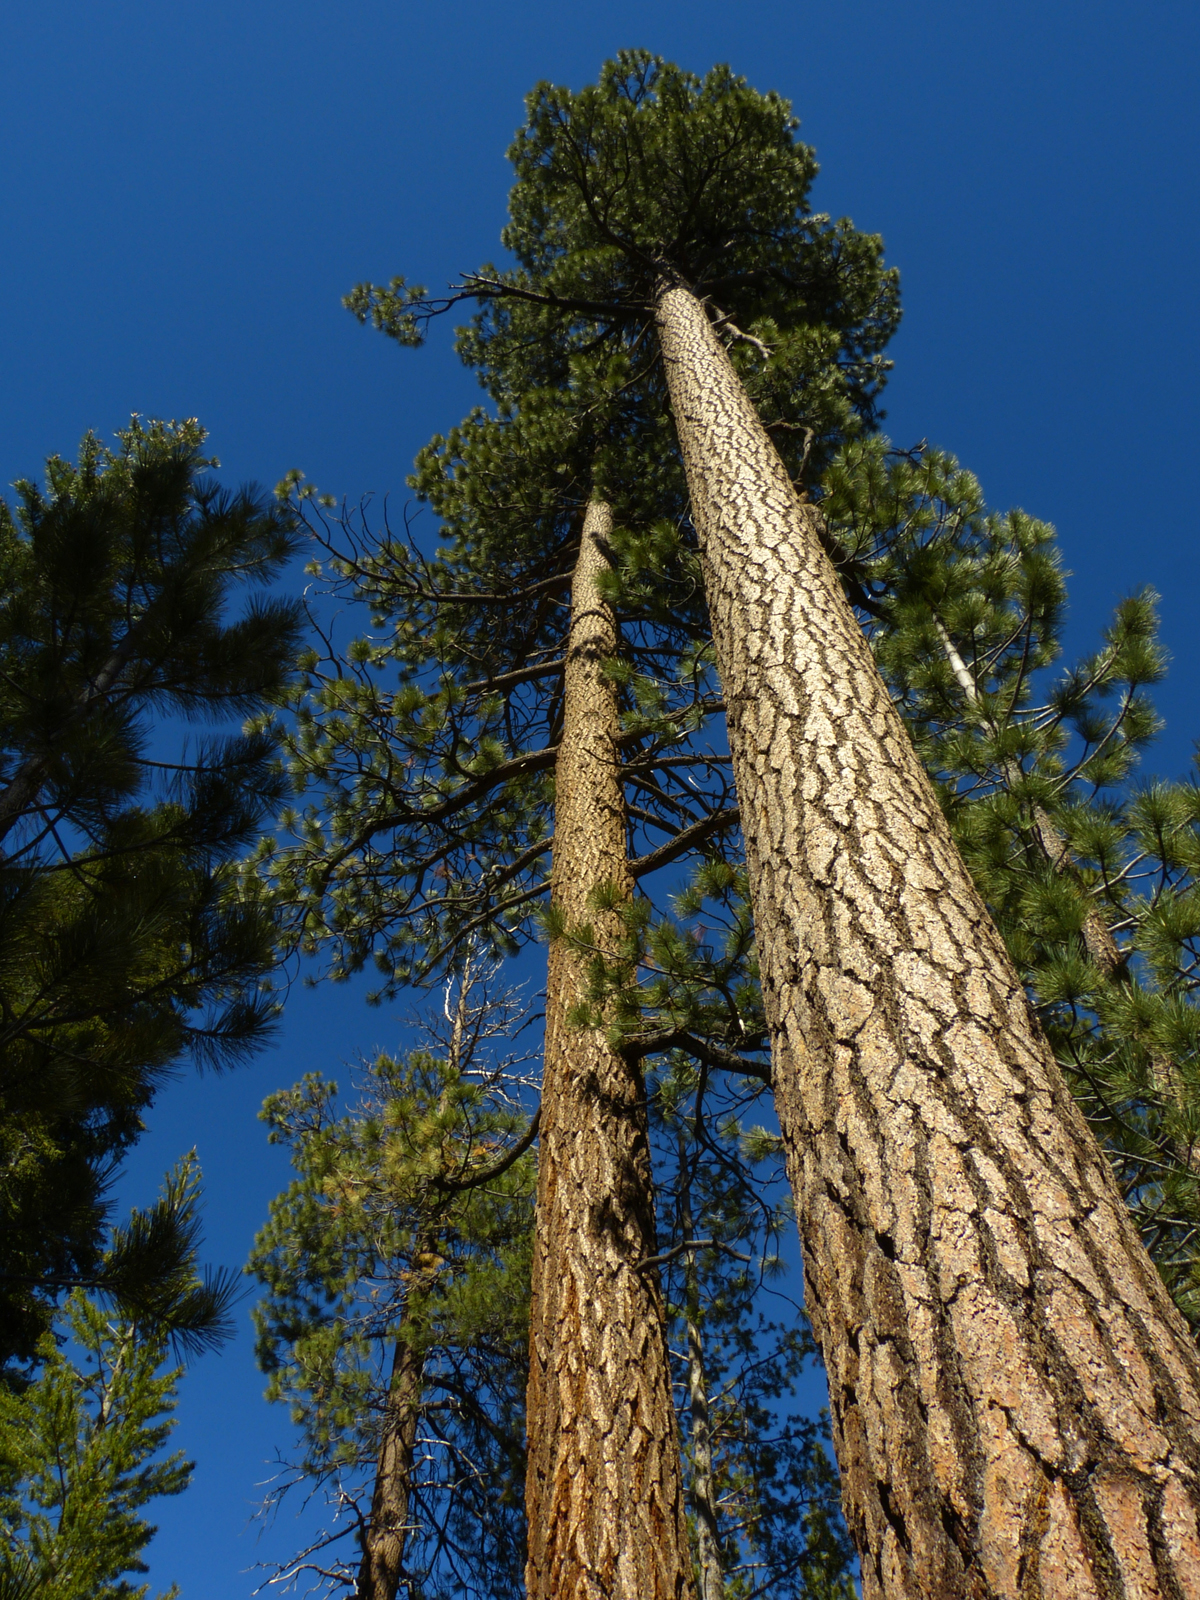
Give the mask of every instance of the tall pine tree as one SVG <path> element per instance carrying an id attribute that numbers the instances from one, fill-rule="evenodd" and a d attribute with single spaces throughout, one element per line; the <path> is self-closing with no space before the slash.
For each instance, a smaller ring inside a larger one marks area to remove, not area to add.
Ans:
<path id="1" fill-rule="evenodd" d="M 758 96 L 720 70 L 701 83 L 643 55 L 620 58 L 580 95 L 544 86 L 531 97 L 529 124 L 514 148 L 513 272 L 482 271 L 442 303 L 400 286 L 359 300 L 402 340 L 418 337 L 421 318 L 469 295 L 512 317 L 533 305 L 546 337 L 584 337 L 645 355 L 654 329 L 685 467 L 727 717 L 774 1054 L 775 1092 L 804 1245 L 808 1302 L 827 1360 L 844 1493 L 869 1595 L 1103 1594 L 1140 1582 L 1167 1591 L 1200 1587 L 1199 1483 L 1200 1361 L 1135 1233 L 1108 1166 L 1082 1121 L 839 585 L 821 516 L 801 497 L 725 346 L 749 344 L 769 371 L 775 347 L 822 329 L 822 294 L 844 317 L 825 371 L 866 370 L 891 321 L 876 245 L 807 212 L 813 164 L 782 101 Z M 862 412 L 871 394 L 861 381 L 841 391 Z"/>
<path id="2" fill-rule="evenodd" d="M 89 434 L 76 464 L 51 456 L 44 488 L 21 481 L 15 510 L 0 504 L 0 544 L 6 576 L 0 606 L 0 1093 L 0 1360 L 30 1360 L 59 1297 L 74 1285 L 99 1286 L 110 1172 L 141 1129 L 140 1116 L 164 1078 L 188 1055 L 209 1067 L 240 1060 L 266 1037 L 274 1007 L 262 984 L 274 963 L 274 922 L 262 895 L 238 881 L 236 859 L 283 796 L 271 740 L 261 733 L 205 738 L 174 750 L 167 717 L 193 725 L 258 712 L 285 681 L 300 639 L 296 604 L 253 595 L 240 614 L 230 614 L 239 591 L 271 583 L 298 546 L 291 514 L 251 489 L 231 495 L 212 480 L 198 424 L 141 424 L 135 419 L 111 451 Z M 154 1300 L 153 1262 L 131 1250 L 105 1270 L 131 1317 Z"/>

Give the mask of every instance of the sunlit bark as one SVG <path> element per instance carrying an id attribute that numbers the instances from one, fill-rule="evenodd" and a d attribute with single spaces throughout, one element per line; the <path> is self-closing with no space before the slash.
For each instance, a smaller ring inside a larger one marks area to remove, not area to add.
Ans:
<path id="1" fill-rule="evenodd" d="M 816 510 L 801 503 L 700 303 L 684 286 L 664 284 L 656 306 L 663 354 L 699 534 L 747 852 L 778 1108 L 801 1231 L 808 1308 L 825 1354 L 847 1516 L 861 1553 L 864 1600 L 1200 1596 L 1200 1358 L 1132 1226 L 1104 1158 L 1078 1112 L 1029 1009 L 1017 974 L 956 850 L 933 792 L 820 544 Z"/>
<path id="2" fill-rule="evenodd" d="M 604 1029 L 578 1026 L 571 1013 L 586 994 L 591 953 L 566 936 L 550 942 L 532 1304 L 527 1496 L 529 1600 L 689 1600 L 693 1594 L 662 1297 L 656 1273 L 639 1265 L 655 1253 L 655 1223 L 646 1106 L 640 1066 L 610 1045 Z M 623 931 L 618 907 L 631 896 L 624 799 L 619 773 L 617 696 L 603 666 L 617 648 L 615 617 L 600 593 L 612 516 L 607 505 L 594 501 L 588 509 L 573 581 L 571 631 L 564 669 L 564 724 L 557 757 L 552 906 L 570 936 L 590 927 L 592 948 L 607 957 L 616 956 Z"/>

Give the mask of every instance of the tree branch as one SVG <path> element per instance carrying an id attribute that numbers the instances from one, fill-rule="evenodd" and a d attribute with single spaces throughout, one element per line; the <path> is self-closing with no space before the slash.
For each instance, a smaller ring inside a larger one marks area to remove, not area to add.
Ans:
<path id="1" fill-rule="evenodd" d="M 433 1181 L 437 1189 L 450 1193 L 460 1193 L 489 1183 L 503 1174 L 531 1147 L 539 1132 L 541 1109 L 539 1105 L 525 1134 L 503 1157 L 491 1166 L 464 1179 L 453 1180 L 437 1176 Z"/>
<path id="2" fill-rule="evenodd" d="M 714 834 L 735 825 L 739 819 L 738 807 L 728 807 L 685 828 L 661 846 L 629 862 L 629 869 L 634 879 L 638 879 L 668 864 Z"/>

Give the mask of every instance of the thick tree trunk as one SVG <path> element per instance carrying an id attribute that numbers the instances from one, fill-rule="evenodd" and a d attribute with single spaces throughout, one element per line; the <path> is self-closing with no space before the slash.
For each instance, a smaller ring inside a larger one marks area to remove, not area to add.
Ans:
<path id="1" fill-rule="evenodd" d="M 861 1553 L 864 1598 L 1200 1597 L 1200 1357 L 1135 1234 L 1105 1161 L 1063 1083 L 1002 944 L 953 844 L 943 815 L 817 537 L 817 513 L 801 504 L 702 308 L 690 291 L 665 285 L 657 305 L 662 348 L 702 552 L 748 858 L 778 1106 L 801 1228 L 808 1306 L 825 1354 L 847 1516 Z"/>
<path id="2" fill-rule="evenodd" d="M 539 1600 L 691 1600 L 692 1585 L 661 1292 L 656 1273 L 638 1265 L 655 1254 L 655 1224 L 646 1110 L 640 1067 L 609 1046 L 604 1030 L 574 1025 L 570 1012 L 585 996 L 590 955 L 558 937 L 549 950 L 528 1399 L 528 1596 Z M 564 672 L 564 725 L 557 761 L 552 903 L 570 933 L 589 925 L 598 951 L 615 956 L 623 928 L 617 910 L 596 908 L 593 893 L 604 887 L 616 903 L 631 896 L 623 793 L 619 773 L 617 702 L 602 665 L 616 651 L 616 619 L 598 591 L 612 518 L 608 507 L 595 501 L 588 507 L 573 584 L 571 630 Z"/>
<path id="3" fill-rule="evenodd" d="M 403 1554 L 408 1530 L 412 1467 L 422 1391 L 423 1358 L 402 1338 L 397 1339 L 385 1408 L 371 1509 L 354 1600 L 396 1600 L 403 1571 Z"/>

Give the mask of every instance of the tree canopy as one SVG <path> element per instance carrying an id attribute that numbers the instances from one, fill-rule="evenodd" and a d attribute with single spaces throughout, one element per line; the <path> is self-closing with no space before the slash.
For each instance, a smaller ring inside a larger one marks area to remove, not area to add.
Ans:
<path id="1" fill-rule="evenodd" d="M 76 463 L 49 457 L 44 488 L 22 480 L 15 508 L 0 504 L 0 543 L 7 580 L 0 606 L 0 1112 L 2 1247 L 0 1251 L 0 1358 L 31 1358 L 57 1298 L 75 1284 L 95 1286 L 104 1241 L 107 1185 L 158 1086 L 186 1057 L 211 1068 L 242 1060 L 268 1036 L 276 1009 L 264 983 L 275 962 L 275 924 L 265 898 L 237 877 L 236 863 L 284 792 L 270 737 L 258 732 L 189 738 L 187 728 L 258 711 L 284 684 L 300 640 L 296 602 L 252 592 L 278 580 L 299 539 L 289 512 L 252 488 L 229 494 L 211 479 L 198 423 L 133 422 L 111 449 L 87 435 Z M 127 1253 L 118 1285 L 132 1312 L 144 1288 L 133 1253 Z M 229 615 L 238 592 L 249 589 L 249 604 Z"/>

